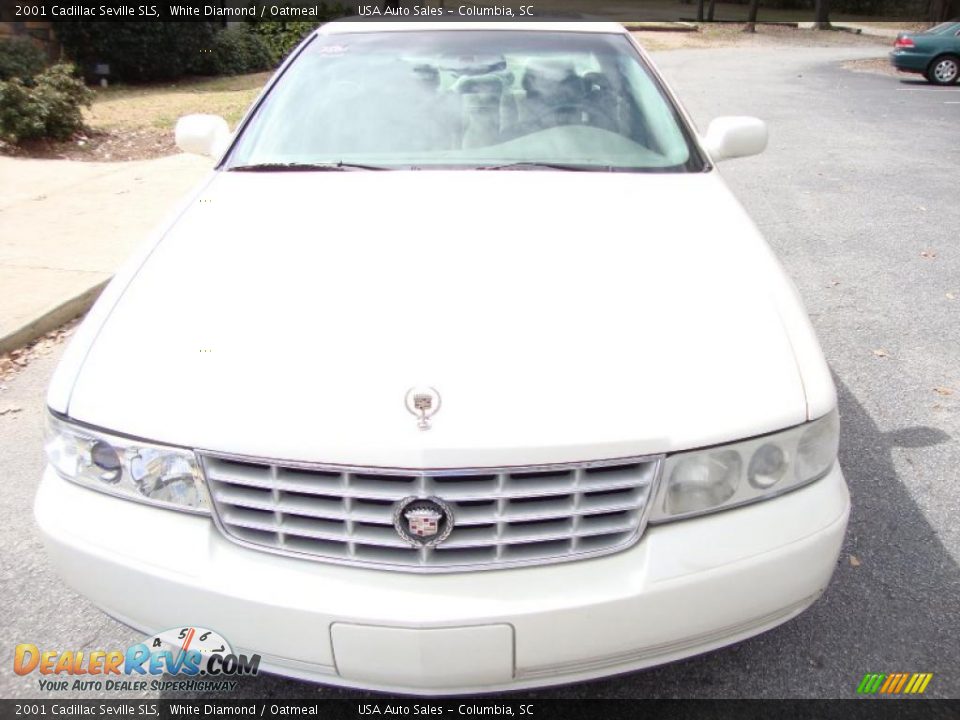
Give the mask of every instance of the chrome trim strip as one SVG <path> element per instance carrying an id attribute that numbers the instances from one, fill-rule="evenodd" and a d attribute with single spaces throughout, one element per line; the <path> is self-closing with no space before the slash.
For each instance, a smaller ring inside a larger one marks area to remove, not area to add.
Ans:
<path id="1" fill-rule="evenodd" d="M 579 468 L 587 469 L 612 466 L 649 463 L 665 458 L 665 453 L 641 456 L 632 456 L 558 463 L 498 466 L 452 467 L 425 468 L 405 467 L 363 466 L 269 458 L 197 449 L 197 454 L 203 457 L 261 465 L 274 465 L 317 472 L 348 473 L 406 476 L 416 476 L 435 477 L 469 475 L 490 475 L 502 473 L 551 472 L 569 471 Z"/>

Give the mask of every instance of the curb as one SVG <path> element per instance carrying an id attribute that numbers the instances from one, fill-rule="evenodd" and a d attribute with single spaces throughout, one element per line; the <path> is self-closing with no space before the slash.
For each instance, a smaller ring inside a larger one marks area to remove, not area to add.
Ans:
<path id="1" fill-rule="evenodd" d="M 621 23 L 631 32 L 639 31 L 670 32 L 699 32 L 699 28 L 694 22 L 680 21 L 671 21 L 667 22 L 663 21 L 653 21 L 651 22 L 627 22 Z"/>
<path id="2" fill-rule="evenodd" d="M 110 280 L 107 279 L 42 314 L 25 325 L 0 338 L 0 355 L 24 346 L 65 323 L 87 312 Z"/>

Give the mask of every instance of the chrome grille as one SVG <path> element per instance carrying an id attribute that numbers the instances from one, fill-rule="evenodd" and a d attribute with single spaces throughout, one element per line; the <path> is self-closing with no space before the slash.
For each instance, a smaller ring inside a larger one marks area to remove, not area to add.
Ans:
<path id="1" fill-rule="evenodd" d="M 643 457 L 554 465 L 495 468 L 410 470 L 290 463 L 201 453 L 202 464 L 213 501 L 215 521 L 226 536 L 242 544 L 281 553 L 308 556 L 329 561 L 409 571 L 433 572 L 487 569 L 506 566 L 558 562 L 614 552 L 634 544 L 641 535 L 652 490 L 659 473 L 662 457 Z M 448 538 L 434 548 L 413 547 L 399 536 L 392 523 L 396 503 L 412 496 L 441 498 L 453 509 L 454 527 Z"/>

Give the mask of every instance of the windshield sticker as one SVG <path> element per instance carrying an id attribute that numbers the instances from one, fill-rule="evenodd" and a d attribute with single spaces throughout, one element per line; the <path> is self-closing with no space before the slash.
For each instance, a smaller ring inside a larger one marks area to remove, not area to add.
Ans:
<path id="1" fill-rule="evenodd" d="M 317 52 L 323 55 L 342 55 L 348 50 L 348 46 L 342 45 L 327 45 L 317 47 Z"/>

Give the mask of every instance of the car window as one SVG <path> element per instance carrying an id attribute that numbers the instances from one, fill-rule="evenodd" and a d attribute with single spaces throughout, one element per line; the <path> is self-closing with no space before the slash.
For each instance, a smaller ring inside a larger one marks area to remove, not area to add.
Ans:
<path id="1" fill-rule="evenodd" d="M 355 163 L 397 168 L 471 168 L 516 163 L 563 164 L 585 169 L 618 169 L 640 171 L 692 171 L 704 169 L 682 120 L 628 39 L 618 34 L 555 32 L 457 30 L 319 35 L 303 50 L 262 103 L 237 142 L 228 166 L 276 163 Z"/>

